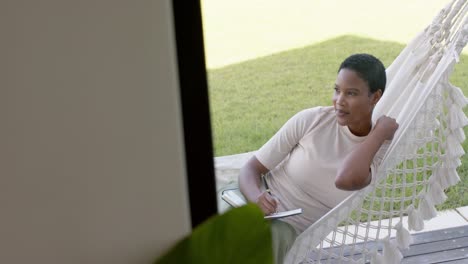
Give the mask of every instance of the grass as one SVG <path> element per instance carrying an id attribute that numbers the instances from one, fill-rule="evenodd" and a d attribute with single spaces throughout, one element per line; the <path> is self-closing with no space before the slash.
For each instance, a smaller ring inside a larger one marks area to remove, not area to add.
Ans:
<path id="1" fill-rule="evenodd" d="M 290 117 L 302 109 L 320 105 L 331 105 L 332 86 L 334 82 L 339 64 L 344 58 L 353 53 L 363 52 L 373 54 L 382 60 L 385 66 L 389 65 L 403 49 L 404 45 L 394 42 L 381 41 L 348 35 L 329 40 L 302 48 L 290 50 L 217 69 L 208 70 L 211 116 L 215 156 L 220 156 L 246 152 L 255 150 L 262 146 Z M 468 205 L 468 156 L 462 159 L 462 166 L 458 169 L 462 182 L 447 190 L 448 200 L 439 209 L 453 208 Z M 468 72 L 467 55 L 462 55 L 460 62 L 451 77 L 451 82 L 462 89 L 468 95 Z M 468 145 L 466 141 L 463 146 L 466 152 Z"/>

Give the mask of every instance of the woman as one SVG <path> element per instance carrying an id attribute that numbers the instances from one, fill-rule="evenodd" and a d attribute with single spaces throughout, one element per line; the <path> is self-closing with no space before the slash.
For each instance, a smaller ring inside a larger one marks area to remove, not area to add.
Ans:
<path id="1" fill-rule="evenodd" d="M 385 140 L 391 140 L 398 126 L 394 119 L 382 115 L 374 126 L 371 119 L 373 110 L 385 90 L 386 78 L 384 65 L 374 56 L 367 54 L 356 54 L 345 59 L 339 68 L 334 88 L 333 107 L 319 107 L 303 110 L 294 116 L 263 146 L 255 154 L 241 169 L 239 177 L 240 190 L 248 200 L 257 204 L 266 215 L 279 211 L 302 208 L 304 213 L 272 222 L 273 241 L 277 262 L 282 262 L 282 258 L 297 235 L 347 197 L 351 192 L 365 187 L 371 182 L 372 172 L 377 165 L 373 160 L 375 155 Z M 262 190 L 261 175 L 268 175 L 265 179 L 272 194 Z"/>

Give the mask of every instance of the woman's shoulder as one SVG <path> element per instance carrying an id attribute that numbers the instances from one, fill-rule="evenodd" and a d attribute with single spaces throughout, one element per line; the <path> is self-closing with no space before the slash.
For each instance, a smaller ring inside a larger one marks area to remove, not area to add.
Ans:
<path id="1" fill-rule="evenodd" d="M 304 134 L 311 130 L 319 124 L 324 120 L 328 120 L 332 116 L 334 116 L 334 111 L 333 107 L 327 106 L 319 106 L 315 107 L 304 109 L 296 114 L 290 121 L 295 127 L 300 129 Z"/>
<path id="2" fill-rule="evenodd" d="M 319 118 L 319 119 L 324 116 L 328 116 L 332 114 L 334 114 L 334 107 L 332 106 L 315 106 L 317 107 L 308 108 L 301 111 L 296 115 L 300 115 L 301 117 L 309 119 L 310 118 Z"/>

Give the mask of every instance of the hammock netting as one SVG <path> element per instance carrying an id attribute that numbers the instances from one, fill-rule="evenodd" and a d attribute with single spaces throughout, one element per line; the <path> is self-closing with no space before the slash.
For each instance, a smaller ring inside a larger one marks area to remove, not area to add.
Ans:
<path id="1" fill-rule="evenodd" d="M 446 198 L 444 190 L 460 181 L 456 168 L 461 165 L 460 157 L 465 153 L 461 145 L 465 138 L 463 127 L 468 124 L 468 120 L 462 109 L 468 102 L 460 89 L 449 83 L 449 78 L 462 50 L 468 41 L 468 24 L 466 13 L 468 6 L 465 0 L 454 0 L 441 10 L 428 27 L 409 43 L 387 70 L 387 89 L 373 113 L 373 122 L 384 114 L 397 119 L 399 127 L 392 141 L 384 144 L 376 156 L 380 157 L 378 169 L 374 173 L 372 183 L 364 189 L 354 193 L 307 229 L 297 238 L 286 259 L 287 263 L 400 263 L 402 258 L 401 250 L 409 247 L 411 243 L 411 236 L 408 230 L 420 231 L 424 229 L 424 220 L 428 220 L 438 215 L 435 206 L 444 202 Z"/>

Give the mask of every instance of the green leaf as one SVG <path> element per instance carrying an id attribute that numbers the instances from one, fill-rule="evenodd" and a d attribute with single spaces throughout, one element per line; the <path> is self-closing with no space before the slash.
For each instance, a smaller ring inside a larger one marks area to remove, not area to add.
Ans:
<path id="1" fill-rule="evenodd" d="M 270 221 L 264 220 L 262 211 L 254 204 L 248 204 L 248 205 L 230 210 L 223 214 L 214 216 L 209 219 L 196 228 L 190 235 L 179 242 L 168 252 L 158 260 L 156 260 L 155 264 L 184 263 L 231 263 L 235 264 L 242 263 L 273 263 L 272 244 L 270 226 Z"/>

